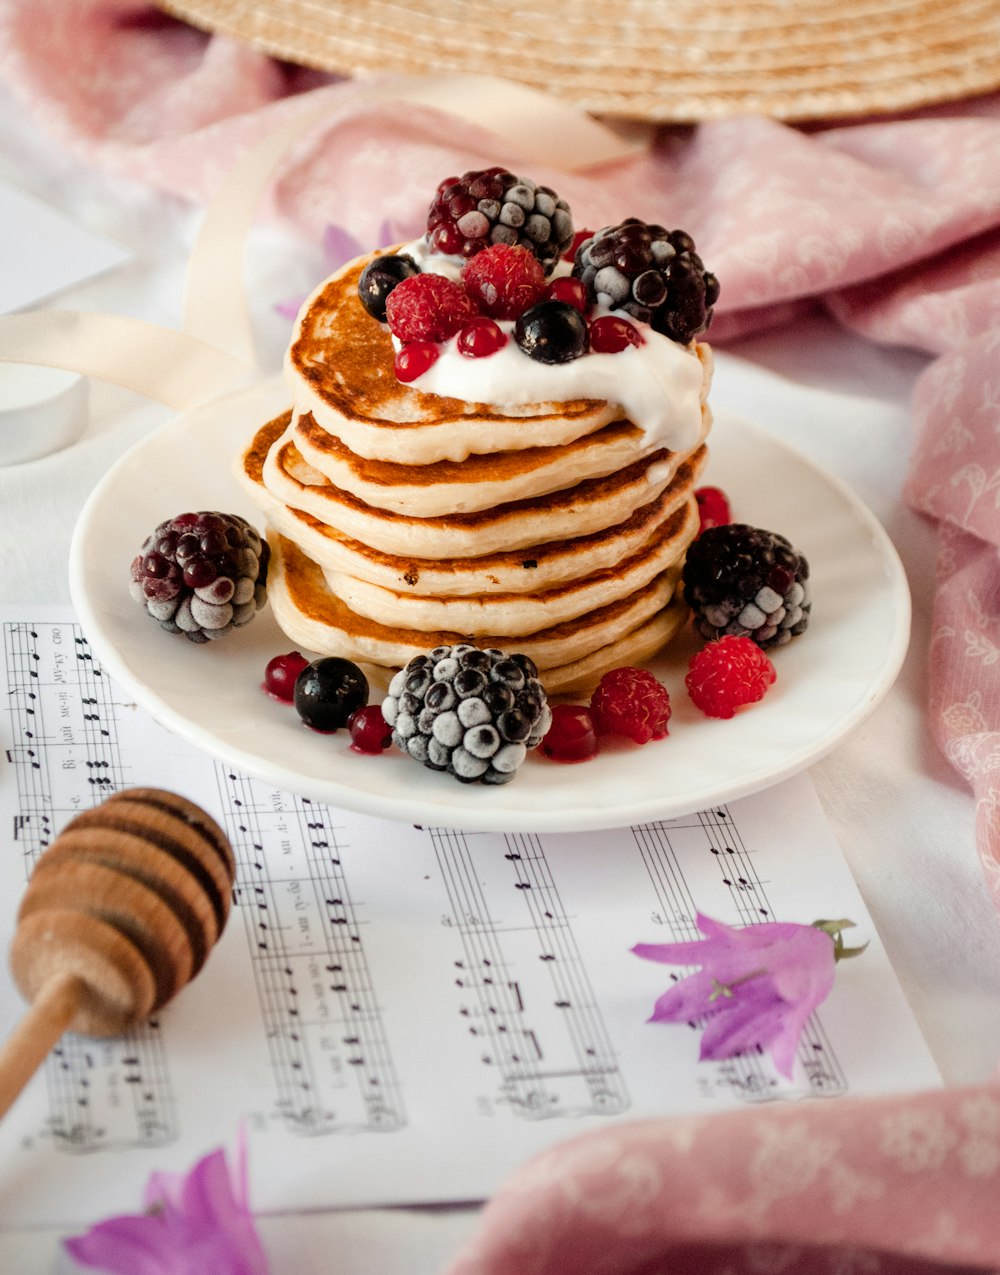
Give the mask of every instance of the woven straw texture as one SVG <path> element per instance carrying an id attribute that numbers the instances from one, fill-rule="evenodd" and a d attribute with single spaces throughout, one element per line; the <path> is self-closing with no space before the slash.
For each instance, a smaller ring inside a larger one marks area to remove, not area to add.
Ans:
<path id="1" fill-rule="evenodd" d="M 593 114 L 665 122 L 691 122 L 753 112 L 786 120 L 828 119 L 898 111 L 1000 88 L 1000 0 L 576 0 L 511 0 L 310 0 L 166 0 L 162 7 L 200 27 L 239 37 L 272 54 L 302 65 L 345 74 L 467 72 L 500 75 L 558 95 Z"/>

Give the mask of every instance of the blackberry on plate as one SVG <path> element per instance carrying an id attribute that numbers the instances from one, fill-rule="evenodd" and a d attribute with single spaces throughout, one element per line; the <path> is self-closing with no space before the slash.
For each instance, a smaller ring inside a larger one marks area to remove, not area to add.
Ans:
<path id="1" fill-rule="evenodd" d="M 206 511 L 185 513 L 163 522 L 145 540 L 131 564 L 130 594 L 167 632 L 182 633 L 191 641 L 201 643 L 218 638 L 249 621 L 266 600 L 266 576 L 270 549 L 253 526 L 238 515 Z"/>
<path id="2" fill-rule="evenodd" d="M 550 188 L 516 176 L 500 166 L 485 170 L 470 170 L 461 177 L 450 177 L 440 184 L 428 211 L 427 240 L 433 250 L 443 254 L 470 257 L 491 244 L 522 244 L 533 252 L 548 275 L 573 241 L 572 217 L 567 203 Z"/>
<path id="3" fill-rule="evenodd" d="M 615 226 L 604 227 L 577 248 L 572 274 L 583 281 L 594 302 L 609 309 L 622 310 L 672 339 L 685 344 L 707 328 L 720 290 L 717 278 L 706 270 L 690 236 L 682 230 L 667 231 L 664 227 L 631 217 Z"/>
<path id="4" fill-rule="evenodd" d="M 551 712 L 534 664 L 525 654 L 507 654 L 495 648 L 481 649 L 466 643 L 440 646 L 414 657 L 392 679 L 382 706 L 383 717 L 393 729 L 393 741 L 399 749 L 431 769 L 445 771 L 464 783 L 504 784 L 511 780 L 529 750 L 537 746 L 551 725 Z"/>
<path id="5" fill-rule="evenodd" d="M 750 637 L 761 649 L 781 645 L 807 629 L 811 605 L 808 589 L 808 561 L 782 535 L 738 522 L 705 529 L 688 549 L 682 577 L 685 599 L 693 612 L 698 633 L 710 640 L 725 636 Z"/>
<path id="6" fill-rule="evenodd" d="M 419 267 L 412 258 L 404 254 L 389 254 L 374 258 L 365 266 L 359 278 L 358 293 L 363 306 L 370 315 L 380 322 L 386 322 L 386 303 L 389 295 L 399 283 L 420 273 Z"/>

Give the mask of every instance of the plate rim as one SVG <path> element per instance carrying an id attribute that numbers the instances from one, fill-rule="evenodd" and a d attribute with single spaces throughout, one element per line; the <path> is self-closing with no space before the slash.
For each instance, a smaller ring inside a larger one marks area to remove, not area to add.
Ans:
<path id="1" fill-rule="evenodd" d="M 759 435 L 835 493 L 871 537 L 892 593 L 894 624 L 879 671 L 860 700 L 822 735 L 792 750 L 778 766 L 767 765 L 684 798 L 667 801 L 653 794 L 644 802 L 623 805 L 579 804 L 544 809 L 500 808 L 484 805 L 480 785 L 455 785 L 449 803 L 381 792 L 354 791 L 345 780 L 307 778 L 279 763 L 245 751 L 168 704 L 147 681 L 135 674 L 115 643 L 86 584 L 86 547 L 89 530 L 121 473 L 152 443 L 203 414 L 237 409 L 241 402 L 275 397 L 274 415 L 281 410 L 278 394 L 283 378 L 276 376 L 172 416 L 129 447 L 96 483 L 74 524 L 68 563 L 70 597 L 86 638 L 114 681 L 161 725 L 205 754 L 284 790 L 333 806 L 398 822 L 415 822 L 476 832 L 570 832 L 636 825 L 679 817 L 762 791 L 802 771 L 831 753 L 884 699 L 900 672 L 910 644 L 912 600 L 904 565 L 885 527 L 846 482 L 781 437 L 727 407 L 715 408 L 716 423 L 728 421 Z M 494 791 L 509 795 L 513 785 Z"/>

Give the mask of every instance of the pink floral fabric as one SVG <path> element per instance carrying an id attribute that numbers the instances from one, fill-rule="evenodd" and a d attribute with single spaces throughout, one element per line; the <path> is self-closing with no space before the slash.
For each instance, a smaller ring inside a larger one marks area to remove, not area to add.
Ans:
<path id="1" fill-rule="evenodd" d="M 760 1107 L 717 1116 L 650 1121 L 611 1128 L 559 1144 L 523 1166 L 487 1206 L 481 1227 L 446 1275 L 787 1275 L 947 1275 L 1000 1269 L 1000 1228 L 996 1224 L 996 1195 L 1000 1177 L 1000 1090 L 956 1090 L 913 1097 Z"/>
<path id="2" fill-rule="evenodd" d="M 1000 338 L 1000 101 L 1000 95 L 896 118 L 797 130 L 757 117 L 662 131 L 648 154 L 602 168 L 568 173 L 533 164 L 530 175 L 558 186 L 581 222 L 594 228 L 629 214 L 692 228 L 704 259 L 724 282 L 712 342 L 779 324 L 817 305 L 872 341 L 913 347 L 937 356 L 918 383 L 914 405 L 915 446 L 905 497 L 940 529 L 927 712 L 937 742 L 977 796 L 979 850 L 988 888 L 1000 908 Z M 523 1169 L 489 1206 L 476 1241 L 450 1275 L 694 1272 L 907 1272 L 999 1269 L 1000 1095 L 986 1088 L 887 1100 L 759 1108 L 721 1116 L 617 1127 L 556 1147 Z M 331 221 L 362 242 L 374 242 L 386 218 L 405 236 L 421 230 L 430 191 L 445 174 L 499 162 L 522 167 L 516 150 L 475 126 L 421 107 L 373 106 L 352 84 L 274 62 L 226 38 L 206 36 L 165 16 L 143 0 L 0 0 L 0 75 L 43 125 L 90 161 L 203 204 L 234 160 L 284 118 L 304 92 L 327 111 L 325 123 L 304 136 L 275 182 L 274 207 L 316 242 Z"/>

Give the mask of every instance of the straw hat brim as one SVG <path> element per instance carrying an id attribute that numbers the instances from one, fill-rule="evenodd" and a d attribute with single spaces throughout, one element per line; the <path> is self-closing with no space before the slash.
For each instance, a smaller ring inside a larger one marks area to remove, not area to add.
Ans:
<path id="1" fill-rule="evenodd" d="M 693 122 L 753 112 L 788 121 L 843 118 L 900 111 L 1000 89 L 1000 3 L 996 0 L 586 0 L 510 0 L 308 0 L 164 0 L 161 7 L 201 28 L 238 37 L 273 55 L 301 65 L 343 74 L 483 73 L 518 81 L 564 98 L 592 114 L 657 122 Z"/>

